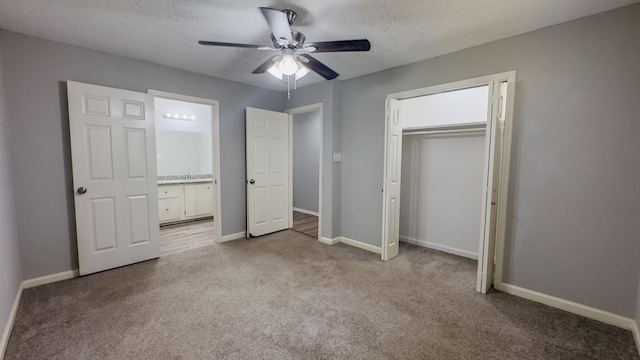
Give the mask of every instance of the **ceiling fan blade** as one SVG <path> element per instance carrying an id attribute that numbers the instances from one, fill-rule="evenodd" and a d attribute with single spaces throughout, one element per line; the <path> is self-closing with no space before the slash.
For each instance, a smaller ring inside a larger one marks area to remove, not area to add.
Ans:
<path id="1" fill-rule="evenodd" d="M 281 55 L 277 55 L 272 57 L 263 63 L 258 67 L 254 70 L 251 72 L 254 74 L 260 74 L 266 72 L 277 60 L 280 56 Z"/>
<path id="2" fill-rule="evenodd" d="M 260 49 L 261 50 L 265 48 L 276 50 L 279 50 L 271 47 L 267 47 L 263 45 L 254 45 L 248 44 L 230 43 L 222 42 L 206 41 L 199 41 L 198 43 L 202 45 L 219 46 L 233 47 L 244 48 Z"/>
<path id="3" fill-rule="evenodd" d="M 269 25 L 271 31 L 276 39 L 285 38 L 290 42 L 292 41 L 291 32 L 288 19 L 286 14 L 279 10 L 271 8 L 263 7 L 259 7 Z"/>
<path id="4" fill-rule="evenodd" d="M 329 41 L 325 42 L 317 42 L 308 44 L 302 49 L 311 52 L 316 53 L 329 52 L 337 52 L 360 51 L 369 51 L 371 47 L 370 42 L 366 39 L 357 39 L 355 40 Z"/>
<path id="5" fill-rule="evenodd" d="M 301 61 L 304 66 L 317 73 L 326 79 L 330 80 L 334 79 L 340 75 L 334 71 L 308 54 L 301 54 L 297 57 L 302 58 Z"/>

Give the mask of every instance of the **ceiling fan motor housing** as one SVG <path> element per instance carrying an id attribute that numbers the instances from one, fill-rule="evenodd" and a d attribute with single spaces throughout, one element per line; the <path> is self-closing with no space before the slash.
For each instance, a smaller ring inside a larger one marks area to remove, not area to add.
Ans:
<path id="1" fill-rule="evenodd" d="M 291 37 L 292 39 L 290 43 L 285 39 L 279 39 L 281 40 L 276 39 L 272 33 L 270 36 L 273 43 L 276 48 L 285 49 L 283 48 L 296 49 L 301 49 L 306 39 L 306 37 L 303 33 L 291 30 Z"/>

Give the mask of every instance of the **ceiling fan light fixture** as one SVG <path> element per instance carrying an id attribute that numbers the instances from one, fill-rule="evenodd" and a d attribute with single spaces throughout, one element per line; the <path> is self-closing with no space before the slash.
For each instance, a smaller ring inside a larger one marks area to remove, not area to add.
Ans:
<path id="1" fill-rule="evenodd" d="M 284 76 L 287 74 L 284 74 L 280 66 L 281 62 L 282 61 L 278 60 L 270 67 L 267 70 L 271 75 L 280 80 L 284 80 Z M 303 65 L 297 58 L 296 61 L 297 70 L 293 75 L 295 74 L 295 79 L 298 80 L 307 75 L 311 71 Z"/>
<path id="2" fill-rule="evenodd" d="M 281 80 L 283 79 L 283 75 L 281 70 L 280 69 L 279 64 L 280 66 L 280 61 L 276 61 L 267 71 L 272 75 L 278 79 Z"/>
<path id="3" fill-rule="evenodd" d="M 299 64 L 299 68 L 298 70 L 295 74 L 295 79 L 298 80 L 303 77 L 309 73 L 309 69 L 308 69 L 304 66 L 301 65 L 303 64 Z"/>
<path id="4" fill-rule="evenodd" d="M 296 60 L 293 55 L 287 54 L 285 54 L 280 61 L 279 68 L 283 75 L 288 75 L 288 76 L 296 74 L 298 70 L 298 65 Z"/>

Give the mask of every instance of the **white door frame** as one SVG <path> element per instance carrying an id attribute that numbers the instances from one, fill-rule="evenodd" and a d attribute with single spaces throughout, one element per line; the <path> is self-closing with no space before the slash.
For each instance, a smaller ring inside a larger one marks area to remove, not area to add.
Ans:
<path id="1" fill-rule="evenodd" d="M 285 113 L 289 114 L 289 134 L 290 138 L 289 155 L 289 169 L 290 183 L 291 185 L 289 191 L 289 228 L 293 227 L 293 117 L 296 115 L 318 111 L 320 119 L 319 146 L 319 165 L 318 214 L 318 240 L 320 241 L 322 237 L 321 233 L 323 216 L 322 205 L 322 188 L 323 148 L 323 134 L 324 124 L 323 117 L 323 103 L 316 103 L 308 105 L 285 110 Z"/>
<path id="2" fill-rule="evenodd" d="M 213 170 L 214 194 L 213 205 L 215 226 L 214 227 L 214 241 L 218 243 L 222 241 L 222 227 L 221 184 L 220 159 L 220 143 L 219 110 L 219 101 L 215 100 L 173 93 L 150 89 L 146 92 L 152 94 L 155 98 L 159 98 L 189 102 L 211 106 L 212 130 L 212 148 Z"/>
<path id="3" fill-rule="evenodd" d="M 389 94 L 386 98 L 399 100 L 435 94 L 486 85 L 491 86 L 495 81 L 506 82 L 510 85 L 507 96 L 506 112 L 504 123 L 501 152 L 501 157 L 499 187 L 499 197 L 497 203 L 497 215 L 495 249 L 495 267 L 493 277 L 494 287 L 502 286 L 504 250 L 504 244 L 506 229 L 507 205 L 511 147 L 514 99 L 516 76 L 516 70 L 470 79 L 412 90 Z M 385 209 L 386 203 L 383 195 L 382 249 L 386 248 L 385 228 L 386 224 Z M 386 186 L 387 160 L 388 154 L 385 146 L 385 153 L 383 177 L 383 186 Z M 390 109 L 386 105 L 385 128 L 387 130 L 390 116 Z M 482 292 L 479 275 L 476 290 Z M 480 253 L 478 270 L 481 268 L 482 257 Z M 488 121 L 494 121 L 490 110 Z M 385 129 L 385 145 L 388 141 Z M 481 249 L 486 244 L 480 244 Z M 489 162 L 488 158 L 484 160 Z"/>

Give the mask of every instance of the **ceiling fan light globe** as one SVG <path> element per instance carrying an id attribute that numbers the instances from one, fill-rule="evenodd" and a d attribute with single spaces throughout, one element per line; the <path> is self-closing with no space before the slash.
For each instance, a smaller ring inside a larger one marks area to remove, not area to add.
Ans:
<path id="1" fill-rule="evenodd" d="M 283 74 L 288 76 L 293 75 L 298 71 L 298 66 L 295 59 L 294 60 L 293 56 L 288 55 L 284 55 L 279 65 L 279 69 L 282 73 Z"/>
<path id="2" fill-rule="evenodd" d="M 275 62 L 273 66 L 272 66 L 267 70 L 271 75 L 280 80 L 284 79 L 283 78 L 283 75 L 281 70 L 280 72 L 279 64 L 280 62 L 278 61 L 276 62 Z"/>
<path id="3" fill-rule="evenodd" d="M 298 70 L 295 74 L 295 79 L 298 80 L 305 76 L 306 75 L 311 71 L 304 66 L 300 65 Z"/>

